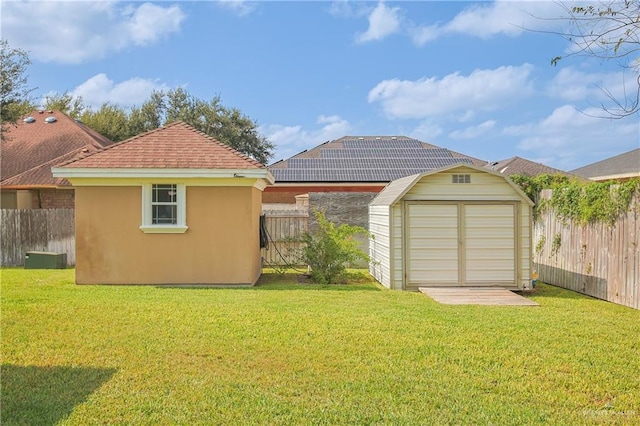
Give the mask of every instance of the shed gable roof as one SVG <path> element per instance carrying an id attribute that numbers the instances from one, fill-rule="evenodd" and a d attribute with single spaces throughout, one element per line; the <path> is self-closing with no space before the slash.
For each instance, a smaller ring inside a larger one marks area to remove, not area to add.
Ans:
<path id="1" fill-rule="evenodd" d="M 12 186 L 24 187 L 70 185 L 65 179 L 54 178 L 51 173 L 51 167 L 65 161 L 79 157 L 80 155 L 97 151 L 113 144 L 110 140 L 79 122 L 58 111 L 38 111 L 29 112 L 25 117 L 32 117 L 34 121 L 28 120 L 21 120 L 15 125 L 9 125 L 2 139 L 1 145 L 2 157 L 1 178 L 3 187 Z M 44 121 L 52 116 L 56 120 L 51 122 Z"/>
<path id="2" fill-rule="evenodd" d="M 534 204 L 520 188 L 507 177 L 497 172 L 473 165 L 464 163 L 460 163 L 453 165 L 405 177 L 391 182 L 371 201 L 370 206 L 392 206 L 401 200 L 422 178 L 433 175 L 445 172 L 457 172 L 464 173 L 470 170 L 490 174 L 498 177 L 512 187 L 515 192 L 530 205 Z"/>
<path id="3" fill-rule="evenodd" d="M 387 182 L 410 175 L 462 162 L 470 164 L 484 165 L 486 162 L 405 136 L 346 136 L 339 139 L 326 142 L 308 151 L 304 151 L 286 160 L 282 160 L 269 166 L 278 182 Z"/>
<path id="4" fill-rule="evenodd" d="M 99 151 L 90 154 L 80 159 L 71 161 L 62 165 L 62 169 L 82 168 L 91 169 L 243 169 L 266 169 L 264 165 L 240 153 L 232 148 L 201 132 L 181 121 L 177 121 L 171 124 L 131 138 Z"/>

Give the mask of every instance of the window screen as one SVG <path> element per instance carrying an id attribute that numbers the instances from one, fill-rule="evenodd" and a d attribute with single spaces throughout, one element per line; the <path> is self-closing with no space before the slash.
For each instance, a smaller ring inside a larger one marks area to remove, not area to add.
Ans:
<path id="1" fill-rule="evenodd" d="M 177 197 L 177 185 L 173 184 L 152 184 L 152 200 L 151 204 L 152 208 L 152 224 L 170 224 L 177 224 L 177 210 L 178 206 Z"/>

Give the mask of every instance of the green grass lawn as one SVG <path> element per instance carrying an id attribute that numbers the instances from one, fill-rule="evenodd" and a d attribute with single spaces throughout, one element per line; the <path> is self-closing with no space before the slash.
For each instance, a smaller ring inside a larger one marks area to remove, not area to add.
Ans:
<path id="1" fill-rule="evenodd" d="M 640 311 L 597 300 L 543 284 L 532 297 L 541 307 L 475 306 L 439 305 L 422 294 L 390 291 L 362 278 L 349 285 L 323 286 L 297 283 L 295 275 L 265 275 L 257 287 L 246 289 L 200 289 L 74 285 L 74 270 L 53 271 L 8 269 L 1 271 L 2 424 L 226 424 L 337 424 L 348 425 L 373 424 L 640 424 Z"/>

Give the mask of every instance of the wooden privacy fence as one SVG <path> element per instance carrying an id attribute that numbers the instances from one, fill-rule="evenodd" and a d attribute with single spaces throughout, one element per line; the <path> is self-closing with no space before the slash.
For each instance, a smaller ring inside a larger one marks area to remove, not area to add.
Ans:
<path id="1" fill-rule="evenodd" d="M 297 265 L 299 262 L 299 253 L 302 247 L 302 243 L 290 241 L 307 231 L 309 222 L 309 218 L 308 213 L 297 211 L 287 211 L 265 212 L 265 213 L 265 226 L 268 234 L 269 242 L 267 248 L 263 248 L 261 252 L 265 267 L 287 265 Z"/>
<path id="2" fill-rule="evenodd" d="M 599 223 L 580 225 L 570 221 L 563 222 L 550 210 L 543 211 L 534 226 L 534 262 L 541 281 L 629 307 L 640 309 L 640 254 L 639 249 L 640 201 L 637 196 L 632 203 L 632 208 L 625 214 L 621 215 L 614 225 Z"/>
<path id="3" fill-rule="evenodd" d="M 62 253 L 67 253 L 67 265 L 75 265 L 74 214 L 74 209 L 0 209 L 0 216 L 1 238 L 0 242 L 1 252 L 1 266 L 24 266 L 25 253 L 29 251 L 42 251 Z"/>

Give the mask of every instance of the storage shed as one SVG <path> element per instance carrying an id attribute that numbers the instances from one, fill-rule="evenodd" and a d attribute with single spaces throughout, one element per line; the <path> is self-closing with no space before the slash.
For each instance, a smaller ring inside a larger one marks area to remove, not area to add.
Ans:
<path id="1" fill-rule="evenodd" d="M 395 180 L 389 183 L 369 205 L 369 226 L 373 237 L 370 242 L 371 274 L 387 288 L 401 290 L 416 290 L 420 287 L 452 287 L 497 286 L 515 290 L 530 289 L 531 283 L 532 201 L 506 177 L 493 171 L 468 164 L 458 164 Z"/>

